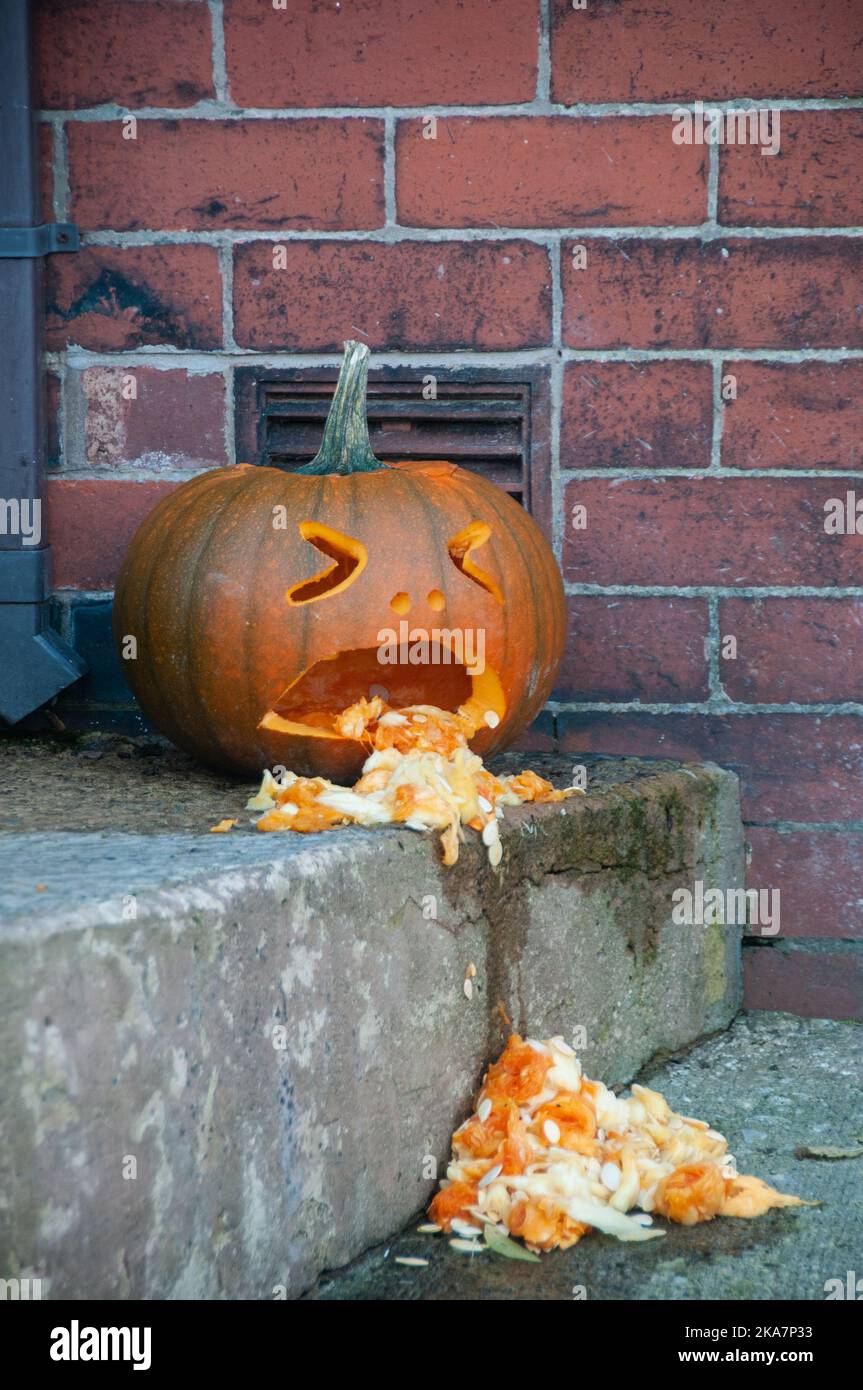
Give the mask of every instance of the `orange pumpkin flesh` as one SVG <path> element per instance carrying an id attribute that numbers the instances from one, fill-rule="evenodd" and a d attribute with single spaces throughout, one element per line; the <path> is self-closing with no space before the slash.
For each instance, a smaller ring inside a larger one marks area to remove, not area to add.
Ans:
<path id="1" fill-rule="evenodd" d="M 368 749 L 334 730 L 334 717 L 357 700 L 383 689 L 390 707 L 427 703 L 454 712 L 466 707 L 478 729 L 469 746 L 483 757 L 508 743 L 531 722 L 550 694 L 565 638 L 565 608 L 561 579 L 545 538 L 525 511 L 487 480 L 444 462 L 381 465 L 370 453 L 365 418 L 366 348 L 350 343 L 319 455 L 306 469 L 293 472 L 244 465 L 201 474 L 166 497 L 145 520 L 131 544 L 117 583 L 114 610 L 115 639 L 137 638 L 137 657 L 123 663 L 128 682 L 148 717 L 165 734 L 203 762 L 250 775 L 276 764 L 346 782 L 357 777 Z M 401 624 L 442 637 L 430 646 L 428 664 L 380 663 L 381 632 Z M 471 676 L 452 637 L 467 630 L 484 632 L 485 669 Z"/>
<path id="2" fill-rule="evenodd" d="M 477 728 L 466 706 L 456 715 L 425 704 L 393 710 L 377 695 L 369 701 L 363 698 L 333 717 L 326 715 L 335 736 L 363 743 L 369 753 L 362 776 L 351 789 L 322 778 L 299 777 L 287 768 L 276 777 L 266 769 L 258 793 L 248 801 L 246 810 L 265 812 L 256 823 L 257 831 L 317 831 L 341 824 L 377 825 L 404 824 L 412 830 L 440 830 L 444 865 L 457 863 L 465 825 L 480 834 L 492 867 L 500 865 L 503 854 L 499 823 L 505 806 L 518 806 L 526 801 L 552 802 L 583 794 L 577 787 L 558 790 L 534 773 L 495 777 L 467 745 Z"/>

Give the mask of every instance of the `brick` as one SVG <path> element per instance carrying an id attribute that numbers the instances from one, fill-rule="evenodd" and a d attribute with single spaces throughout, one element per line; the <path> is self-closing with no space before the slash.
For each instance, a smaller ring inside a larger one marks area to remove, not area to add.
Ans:
<path id="1" fill-rule="evenodd" d="M 395 243 L 284 242 L 286 269 L 273 269 L 273 244 L 258 241 L 237 246 L 235 253 L 234 292 L 234 333 L 239 345 L 260 350 L 298 349 L 337 350 L 345 338 L 360 335 L 375 348 L 470 348 L 499 349 L 535 346 L 549 340 L 551 295 L 549 264 L 544 247 L 514 240 L 497 242 L 433 243 L 414 241 Z"/>
<path id="2" fill-rule="evenodd" d="M 528 728 L 521 733 L 513 742 L 511 749 L 527 753 L 554 752 L 556 748 L 556 742 L 553 716 L 548 710 L 543 710 Z"/>
<path id="3" fill-rule="evenodd" d="M 135 468 L 152 470 L 169 469 L 202 469 L 226 464 L 225 437 L 225 393 L 223 376 L 216 374 L 194 374 L 181 370 L 164 371 L 139 367 L 87 367 L 79 374 L 83 408 L 83 459 L 69 459 L 70 466 L 79 467 L 83 464 L 102 469 Z"/>
<path id="4" fill-rule="evenodd" d="M 123 139 L 121 122 L 73 123 L 68 126 L 72 218 L 84 228 L 213 230 L 222 228 L 335 230 L 377 227 L 384 222 L 383 179 L 383 122 L 356 118 L 350 120 L 140 121 L 135 141 Z"/>
<path id="5" fill-rule="evenodd" d="M 721 477 L 669 478 L 659 480 L 590 478 L 570 481 L 565 492 L 566 533 L 563 558 L 566 578 L 580 583 L 693 586 L 697 585 L 740 586 L 850 586 L 863 583 L 863 543 L 858 535 L 826 535 L 824 504 L 831 498 L 845 499 L 845 480 L 830 478 L 821 479 Z M 587 527 L 575 530 L 573 523 L 583 518 L 572 509 L 579 505 L 587 508 Z"/>
<path id="6" fill-rule="evenodd" d="M 560 450 L 562 468 L 638 467 L 642 468 L 680 466 L 689 469 L 710 465 L 713 418 L 711 365 L 676 360 L 643 363 L 593 362 L 568 363 L 564 370 Z"/>
<path id="7" fill-rule="evenodd" d="M 817 952 L 790 948 L 786 945 L 757 945 L 744 947 L 744 1008 L 787 1012 L 807 1017 L 863 1020 L 863 964 L 858 956 L 847 951 Z"/>
<path id="8" fill-rule="evenodd" d="M 705 641 L 709 630 L 706 601 L 666 598 L 578 595 L 569 598 L 569 633 L 556 693 L 559 699 L 660 702 L 695 701 L 707 698 L 708 689 Z"/>
<path id="9" fill-rule="evenodd" d="M 202 245 L 153 245 L 149 246 L 85 248 L 75 255 L 49 256 L 47 263 L 47 346 L 58 351 L 72 343 L 98 351 L 124 350 L 151 344 L 189 348 L 214 349 L 222 345 L 221 279 L 216 248 Z"/>
<path id="10" fill-rule="evenodd" d="M 777 364 L 736 361 L 723 364 L 723 373 L 736 376 L 737 399 L 724 404 L 721 455 L 724 466 L 739 468 L 860 468 L 863 461 L 863 362 L 851 360 L 833 363 L 812 361 Z"/>
<path id="11" fill-rule="evenodd" d="M 439 118 L 435 140 L 423 138 L 423 122 L 416 120 L 399 123 L 396 144 L 397 200 L 399 222 L 416 226 L 533 227 L 696 224 L 706 218 L 706 149 L 672 145 L 667 118 L 582 120 L 563 117 Z"/>
<path id="12" fill-rule="evenodd" d="M 80 109 L 110 102 L 129 107 L 164 106 L 183 109 L 214 94 L 212 79 L 212 35 L 208 6 L 203 3 L 180 3 L 170 0 L 56 0 L 40 0 L 36 7 L 36 67 L 41 85 L 41 106 L 50 109 Z"/>
<path id="13" fill-rule="evenodd" d="M 661 7 L 647 0 L 590 0 L 583 10 L 573 10 L 571 0 L 552 0 L 552 96 L 558 102 L 685 101 L 777 96 L 806 97 L 853 95 L 861 93 L 860 45 L 863 40 L 863 14 L 856 0 L 825 0 L 814 6 L 807 0 L 786 0 L 778 7 L 773 0 L 729 0 L 720 13 L 702 0 L 663 0 Z"/>
<path id="14" fill-rule="evenodd" d="M 763 155 L 758 145 L 731 144 L 721 147 L 719 167 L 719 221 L 730 224 L 788 226 L 855 226 L 863 223 L 863 185 L 860 178 L 860 162 L 863 149 L 863 111 L 831 111 L 779 112 L 779 153 L 774 156 Z"/>
<path id="15" fill-rule="evenodd" d="M 863 701 L 863 601 L 851 599 L 779 598 L 771 599 L 730 599 L 720 603 L 720 630 L 737 638 L 737 657 L 720 662 L 724 689 L 732 699 L 765 703 L 802 702 Z"/>
<path id="16" fill-rule="evenodd" d="M 863 347 L 863 324 L 856 290 L 863 268 L 863 243 L 847 238 L 737 239 L 731 237 L 720 241 L 674 240 L 589 240 L 586 269 L 574 269 L 571 250 L 580 242 L 563 243 L 562 254 L 564 342 L 578 348 L 672 348 L 775 347 L 780 348 Z"/>
<path id="17" fill-rule="evenodd" d="M 561 750 L 696 760 L 710 759 L 740 775 L 744 819 L 752 821 L 786 820 L 820 822 L 863 819 L 863 785 L 859 773 L 863 736 L 863 720 L 852 715 L 756 714 L 701 715 L 697 714 L 628 714 L 558 712 L 557 727 Z"/>
<path id="18" fill-rule="evenodd" d="M 49 534 L 52 551 L 54 587 L 105 591 L 112 588 L 129 543 L 139 524 L 158 502 L 177 485 L 169 482 L 147 482 L 104 480 L 68 480 L 53 478 L 47 486 Z"/>
<path id="19" fill-rule="evenodd" d="M 752 827 L 746 833 L 751 849 L 751 861 L 747 875 L 749 886 L 774 886 L 780 889 L 781 919 L 780 933 L 783 937 L 863 939 L 863 893 L 860 882 L 860 865 L 863 860 L 863 840 L 858 832 L 804 831 L 781 832 L 767 827 Z"/>
<path id="20" fill-rule="evenodd" d="M 511 103 L 531 100 L 535 96 L 539 32 L 538 0 L 417 0 L 356 0 L 338 7 L 315 0 L 293 0 L 284 11 L 255 0 L 225 0 L 225 48 L 231 98 L 241 105 L 263 107 L 301 107 Z"/>

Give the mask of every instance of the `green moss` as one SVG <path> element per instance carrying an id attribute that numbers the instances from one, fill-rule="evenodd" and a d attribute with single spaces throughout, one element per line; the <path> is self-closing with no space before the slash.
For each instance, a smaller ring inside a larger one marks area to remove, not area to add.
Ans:
<path id="1" fill-rule="evenodd" d="M 704 929 L 704 948 L 703 952 L 705 1001 L 708 1006 L 715 1004 L 724 997 L 727 986 L 726 951 L 726 929 L 721 923 L 714 923 Z"/>

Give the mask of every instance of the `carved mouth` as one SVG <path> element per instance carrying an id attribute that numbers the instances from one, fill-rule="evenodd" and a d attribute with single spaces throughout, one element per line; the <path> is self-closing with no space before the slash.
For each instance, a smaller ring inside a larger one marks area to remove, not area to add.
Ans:
<path id="1" fill-rule="evenodd" d="M 287 735 L 346 741 L 333 727 L 334 719 L 360 698 L 381 695 L 387 705 L 396 709 L 417 704 L 432 705 L 452 713 L 461 713 L 472 720 L 476 728 L 496 727 L 505 715 L 506 703 L 498 675 L 488 664 L 480 675 L 472 675 L 464 664 L 455 661 L 445 644 L 432 643 L 429 662 L 417 666 L 405 663 L 381 664 L 378 647 L 350 650 L 319 660 L 300 674 L 283 692 L 262 719 L 258 728 Z M 495 717 L 486 721 L 487 713 Z"/>

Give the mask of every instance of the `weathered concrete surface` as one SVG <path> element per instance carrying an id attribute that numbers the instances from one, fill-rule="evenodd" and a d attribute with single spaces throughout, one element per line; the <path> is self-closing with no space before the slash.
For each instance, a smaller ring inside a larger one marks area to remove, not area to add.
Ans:
<path id="1" fill-rule="evenodd" d="M 271 1297 L 276 1284 L 297 1295 L 324 1269 L 344 1264 L 404 1222 L 430 1195 L 423 1160 L 445 1156 L 451 1131 L 505 1031 L 498 1003 L 518 1027 L 540 1034 L 586 1029 L 585 1065 L 608 1080 L 624 1080 L 656 1053 L 671 1051 L 728 1022 L 740 1002 L 738 930 L 672 926 L 671 893 L 676 886 L 740 886 L 743 870 L 736 778 L 717 769 L 597 759 L 590 762 L 587 799 L 507 813 L 502 871 L 491 872 L 479 844 L 467 845 L 455 870 L 442 869 L 435 840 L 405 831 L 335 831 L 316 837 L 262 836 L 244 826 L 226 836 L 209 836 L 205 828 L 243 806 L 246 788 L 204 775 L 158 748 L 142 761 L 121 742 L 54 751 L 9 744 L 2 753 L 5 832 L 0 835 L 0 1274 L 41 1276 L 54 1297 Z M 473 999 L 464 997 L 465 970 L 476 965 Z"/>
<path id="2" fill-rule="evenodd" d="M 863 1159 L 815 1161 L 794 1156 L 798 1146 L 856 1148 L 863 1133 L 863 1026 L 775 1013 L 740 1014 L 729 1031 L 691 1049 L 687 1055 L 647 1069 L 640 1079 L 660 1091 L 678 1111 L 707 1119 L 727 1136 L 741 1171 L 753 1172 L 783 1190 L 822 1202 L 821 1207 L 773 1211 L 754 1221 L 723 1219 L 689 1229 L 657 1221 L 668 1231 L 664 1240 L 629 1246 L 595 1233 L 570 1250 L 543 1257 L 539 1265 L 511 1261 L 489 1253 L 467 1257 L 452 1250 L 445 1238 L 417 1235 L 414 1220 L 405 1233 L 370 1251 L 350 1268 L 322 1278 L 310 1297 L 322 1299 L 370 1299 L 573 1300 L 580 1286 L 588 1305 L 595 1300 L 823 1300 L 837 1288 L 826 1281 L 863 1277 Z M 397 1255 L 428 1258 L 427 1269 L 395 1265 Z"/>

